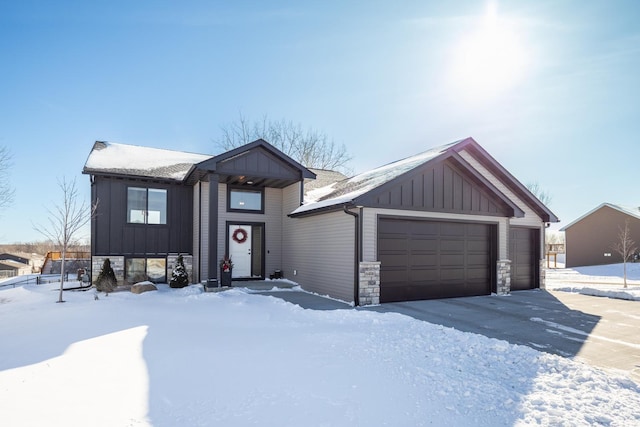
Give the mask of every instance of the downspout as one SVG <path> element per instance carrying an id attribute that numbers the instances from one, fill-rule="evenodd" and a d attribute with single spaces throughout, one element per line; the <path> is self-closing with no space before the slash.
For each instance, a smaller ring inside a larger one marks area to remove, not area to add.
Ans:
<path id="1" fill-rule="evenodd" d="M 347 214 L 353 216 L 355 220 L 354 235 L 354 305 L 359 306 L 359 252 L 360 247 L 359 242 L 360 217 L 359 214 L 352 212 L 348 210 L 347 205 L 343 205 L 343 211 Z"/>

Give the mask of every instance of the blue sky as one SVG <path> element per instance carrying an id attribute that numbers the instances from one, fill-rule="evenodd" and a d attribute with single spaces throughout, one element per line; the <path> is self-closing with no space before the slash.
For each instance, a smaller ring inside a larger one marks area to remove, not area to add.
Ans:
<path id="1" fill-rule="evenodd" d="M 55 180 L 76 178 L 84 198 L 89 197 L 89 178 L 80 173 L 95 139 L 213 154 L 221 126 L 236 120 L 241 112 L 247 119 L 285 119 L 325 132 L 338 143 L 344 143 L 353 156 L 352 170 L 359 172 L 471 135 L 523 183 L 537 181 L 553 198 L 550 206 L 565 225 L 603 202 L 640 206 L 637 165 L 640 160 L 640 3 L 633 1 L 522 1 L 266 2 L 162 1 L 49 1 L 0 2 L 0 144 L 10 148 L 14 164 L 9 176 L 17 194 L 13 206 L 0 212 L 0 244 L 41 239 L 31 224 L 47 222 L 46 208 L 61 198 Z"/>

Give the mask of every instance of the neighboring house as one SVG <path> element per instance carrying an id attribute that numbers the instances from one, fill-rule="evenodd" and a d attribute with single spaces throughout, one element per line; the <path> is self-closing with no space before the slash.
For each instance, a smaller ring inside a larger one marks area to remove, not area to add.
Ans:
<path id="1" fill-rule="evenodd" d="M 0 274 L 6 276 L 14 273 L 9 273 L 12 271 L 17 275 L 29 274 L 39 272 L 42 265 L 43 256 L 36 254 L 30 254 L 18 252 L 14 252 L 10 253 L 0 253 L 0 262 L 5 262 L 5 267 L 0 267 L 5 272 Z M 17 268 L 13 267 L 17 266 Z"/>
<path id="2" fill-rule="evenodd" d="M 32 269 L 30 265 L 10 259 L 2 259 L 0 262 L 0 279 L 22 275 L 28 274 L 32 273 Z"/>
<path id="3" fill-rule="evenodd" d="M 620 241 L 619 236 L 620 232 L 625 226 L 625 222 L 628 221 L 631 237 L 640 247 L 640 207 L 625 207 L 608 203 L 603 203 L 561 229 L 565 233 L 566 267 L 570 267 L 619 263 L 623 261 L 621 255 L 614 250 L 613 246 Z"/>
<path id="4" fill-rule="evenodd" d="M 166 281 L 177 255 L 182 253 L 192 281 L 217 287 L 220 260 L 227 255 L 233 259 L 233 280 L 265 279 L 277 271 L 309 290 L 359 304 L 508 292 L 512 290 L 536 288 L 543 283 L 542 267 L 545 223 L 558 221 L 557 217 L 470 137 L 350 178 L 331 171 L 309 170 L 261 139 L 215 157 L 96 141 L 82 173 L 91 174 L 92 202 L 98 201 L 98 212 L 92 223 L 92 277 L 96 278 L 105 258 L 110 258 L 120 282 L 130 283 L 146 277 L 159 282 Z"/>

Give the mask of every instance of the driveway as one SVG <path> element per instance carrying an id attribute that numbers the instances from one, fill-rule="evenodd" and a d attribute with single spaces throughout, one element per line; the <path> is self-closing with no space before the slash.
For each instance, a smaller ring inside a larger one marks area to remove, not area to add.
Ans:
<path id="1" fill-rule="evenodd" d="M 397 312 L 422 320 L 507 341 L 514 344 L 526 345 L 535 349 L 583 361 L 595 366 L 622 371 L 640 384 L 640 335 L 637 330 L 640 319 L 640 303 L 636 302 L 551 291 L 532 290 L 514 292 L 508 296 L 486 296 L 392 303 L 362 309 L 380 312 Z"/>
<path id="2" fill-rule="evenodd" d="M 640 334 L 638 330 L 640 323 L 640 302 L 590 296 L 557 291 L 532 290 L 515 292 L 507 296 L 483 296 L 391 303 L 357 308 L 359 310 L 400 313 L 421 320 L 454 328 L 461 331 L 476 333 L 489 337 L 531 347 L 535 349 L 585 362 L 598 367 L 620 371 L 640 384 Z M 265 291 L 272 288 L 273 284 L 267 284 L 262 288 L 253 288 L 263 295 L 269 295 L 283 299 L 307 309 L 323 310 L 352 309 L 348 304 L 301 291 Z"/>

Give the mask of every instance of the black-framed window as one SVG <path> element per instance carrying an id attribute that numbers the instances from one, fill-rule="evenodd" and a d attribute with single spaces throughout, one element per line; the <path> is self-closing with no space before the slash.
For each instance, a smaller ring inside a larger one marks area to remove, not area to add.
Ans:
<path id="1" fill-rule="evenodd" d="M 252 189 L 228 187 L 228 195 L 227 199 L 228 211 L 250 212 L 257 213 L 264 213 L 264 189 Z"/>
<path id="2" fill-rule="evenodd" d="M 148 280 L 157 283 L 166 283 L 167 276 L 166 273 L 166 258 L 127 258 L 125 264 L 125 281 L 130 284 L 136 283 L 142 281 Z"/>
<path id="3" fill-rule="evenodd" d="M 127 222 L 137 224 L 167 224 L 167 189 L 135 187 L 127 187 Z"/>

